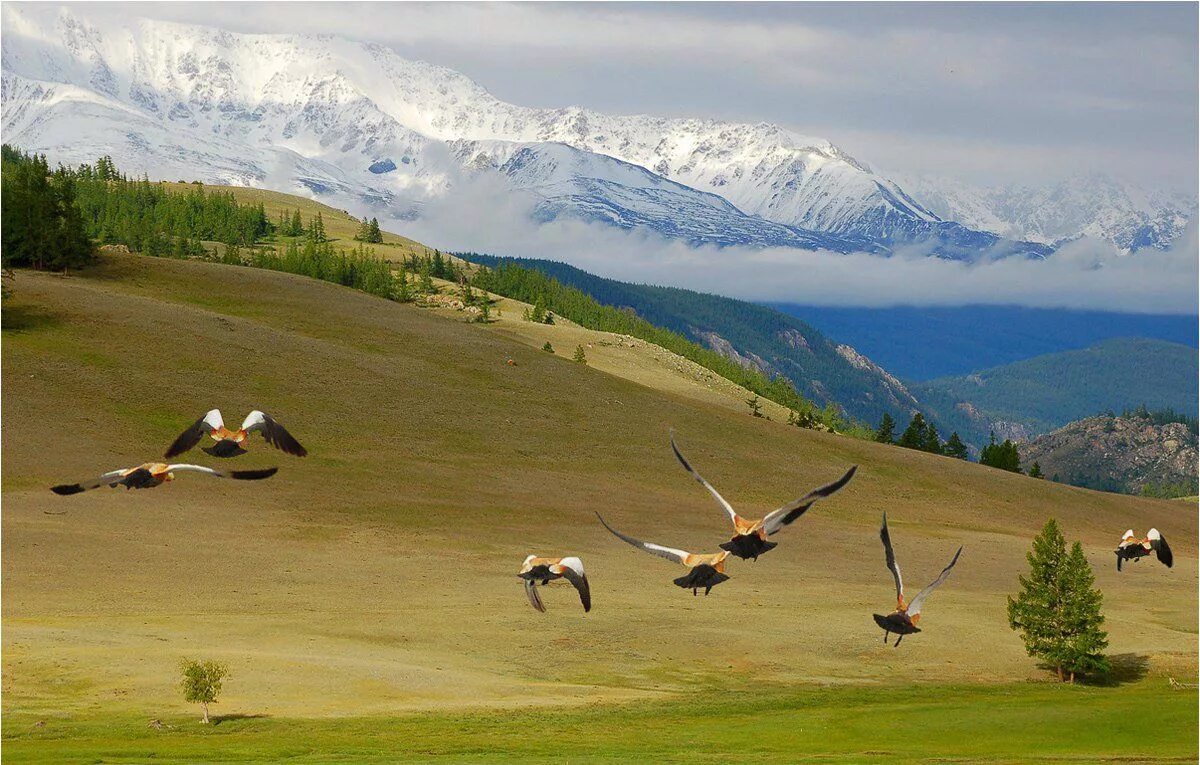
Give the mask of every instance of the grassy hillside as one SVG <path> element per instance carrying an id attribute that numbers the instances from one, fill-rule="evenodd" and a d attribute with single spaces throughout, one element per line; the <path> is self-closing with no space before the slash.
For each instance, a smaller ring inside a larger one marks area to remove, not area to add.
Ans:
<path id="1" fill-rule="evenodd" d="M 561 262 L 525 259 L 504 259 L 472 254 L 463 257 L 485 265 L 512 262 L 541 271 L 563 283 L 586 293 L 605 305 L 632 308 L 638 315 L 656 325 L 673 330 L 702 345 L 736 357 L 740 363 L 758 368 L 772 375 L 781 374 L 792 381 L 801 394 L 821 407 L 833 402 L 845 410 L 848 415 L 874 425 L 885 411 L 906 422 L 915 404 L 902 385 L 881 370 L 855 363 L 837 351 L 837 344 L 803 322 L 770 308 L 724 297 L 675 288 L 631 284 L 596 276 Z"/>
<path id="2" fill-rule="evenodd" d="M 451 312 L 422 310 L 296 276 L 216 264 L 122 256 L 73 277 L 20 272 L 3 321 L 3 746 L 12 760 L 277 760 L 615 761 L 649 753 L 667 761 L 696 746 L 720 758 L 795 761 L 797 751 L 861 761 L 964 754 L 982 760 L 1021 761 L 1033 746 L 1080 757 L 1195 758 L 1195 691 L 1165 692 L 1166 677 L 1195 674 L 1196 514 L 1187 504 L 1094 493 L 915 452 L 767 422 L 698 399 L 654 390 L 514 341 L 504 325 L 472 326 Z M 1013 591 L 1032 534 L 1051 513 L 1085 545 L 1101 586 L 1122 689 L 1048 687 L 1004 622 L 1004 595 Z M 222 483 L 189 476 L 154 491 L 54 496 L 46 486 L 156 457 L 183 426 L 214 405 L 232 419 L 252 407 L 266 408 L 291 428 L 312 453 L 301 461 L 254 444 L 239 466 L 280 465 L 279 475 L 261 484 Z M 629 534 L 705 552 L 727 537 L 726 517 L 677 466 L 665 442 L 671 426 L 694 463 L 746 514 L 761 513 L 858 463 L 855 481 L 779 537 L 780 547 L 755 564 L 730 565 L 731 581 L 696 599 L 669 583 L 683 571 L 627 547 L 593 521 L 595 509 Z M 952 578 L 925 608 L 924 633 L 884 647 L 870 615 L 893 601 L 875 529 L 885 508 L 908 579 L 930 580 L 960 542 L 967 548 Z M 584 556 L 596 607 L 584 616 L 569 588 L 551 587 L 545 615 L 528 608 L 514 572 L 529 552 Z M 177 690 L 177 662 L 185 656 L 219 658 L 234 670 L 216 712 L 233 717 L 202 731 Z M 1118 577 L 1111 563 L 1114 538 L 1130 526 L 1161 528 L 1176 548 L 1176 569 L 1145 568 Z M 1155 737 L 1109 734 L 1144 720 L 1153 712 Z M 926 744 L 906 734 L 934 730 Z"/>
<path id="3" fill-rule="evenodd" d="M 338 243 L 352 246 L 356 244 L 353 240 L 360 222 L 347 212 L 304 197 L 263 189 L 233 186 L 208 187 L 231 192 L 240 203 L 262 204 L 269 220 L 276 222 L 281 214 L 290 215 L 299 208 L 305 225 L 320 212 L 329 238 Z M 397 260 L 410 255 L 424 255 L 432 249 L 414 240 L 384 230 L 382 244 L 371 245 L 380 256 Z M 195 187 L 193 183 L 166 182 L 162 185 L 170 191 L 184 192 Z"/>
<path id="4" fill-rule="evenodd" d="M 1038 434 L 1107 410 L 1118 412 L 1144 404 L 1152 410 L 1168 408 L 1196 416 L 1198 351 L 1194 347 L 1143 338 L 1119 338 L 1105 341 L 1085 349 L 1048 354 L 960 377 L 943 378 L 912 386 L 919 398 L 930 403 L 942 419 L 952 422 L 961 433 L 986 438 L 989 421 L 1003 420 L 1022 424 Z M 983 416 L 969 419 L 959 404 L 967 402 Z"/>

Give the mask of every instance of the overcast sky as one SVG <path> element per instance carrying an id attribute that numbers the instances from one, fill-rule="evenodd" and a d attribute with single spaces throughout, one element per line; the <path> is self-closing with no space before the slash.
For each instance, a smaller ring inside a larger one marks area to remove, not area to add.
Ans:
<path id="1" fill-rule="evenodd" d="M 945 175 L 971 181 L 1046 181 L 1072 173 L 1099 169 L 1129 180 L 1195 190 L 1197 156 L 1197 7 L 1196 3 L 1026 4 L 551 4 L 391 4 L 158 3 L 136 5 L 137 15 L 215 25 L 244 32 L 324 32 L 386 43 L 405 56 L 432 61 L 464 72 L 503 100 L 534 107 L 579 105 L 609 112 L 699 116 L 779 123 L 800 132 L 828 138 L 870 165 L 889 173 Z"/>

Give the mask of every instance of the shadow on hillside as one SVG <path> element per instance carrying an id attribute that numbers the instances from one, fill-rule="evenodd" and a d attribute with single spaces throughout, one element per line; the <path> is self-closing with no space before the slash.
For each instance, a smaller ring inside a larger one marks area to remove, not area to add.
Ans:
<path id="1" fill-rule="evenodd" d="M 61 323 L 59 317 L 47 312 L 38 306 L 28 305 L 12 305 L 6 304 L 0 312 L 0 325 L 5 333 L 16 333 L 51 327 Z"/>
<path id="2" fill-rule="evenodd" d="M 1149 667 L 1149 657 L 1143 654 L 1125 653 L 1108 656 L 1111 672 L 1106 676 L 1082 680 L 1083 684 L 1101 687 L 1116 687 L 1124 684 L 1137 682 L 1142 680 L 1147 676 Z"/>
<path id="3" fill-rule="evenodd" d="M 227 721 L 248 720 L 270 718 L 269 714 L 251 714 L 234 713 L 223 715 L 214 715 L 210 717 L 211 724 L 215 727 Z"/>

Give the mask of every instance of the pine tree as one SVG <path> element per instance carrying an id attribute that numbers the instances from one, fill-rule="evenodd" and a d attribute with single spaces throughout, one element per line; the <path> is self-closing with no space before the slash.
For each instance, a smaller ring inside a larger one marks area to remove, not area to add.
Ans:
<path id="1" fill-rule="evenodd" d="M 990 436 L 989 444 L 981 450 L 980 459 L 981 464 L 1012 472 L 1021 473 L 1019 452 L 1016 446 L 1011 440 L 1007 439 L 1002 443 L 998 444 L 995 439 L 995 435 L 993 431 Z"/>
<path id="2" fill-rule="evenodd" d="M 745 400 L 750 409 L 752 417 L 763 417 L 762 410 L 762 405 L 758 395 L 754 395 L 752 398 Z"/>
<path id="3" fill-rule="evenodd" d="M 923 449 L 927 443 L 927 424 L 922 414 L 918 412 L 914 414 L 910 423 L 902 434 L 897 442 L 902 447 L 913 449 Z"/>
<path id="4" fill-rule="evenodd" d="M 546 341 L 542 348 L 543 351 L 553 354 L 555 352 L 550 342 Z"/>
<path id="5" fill-rule="evenodd" d="M 1034 460 L 1028 472 L 1028 476 L 1032 478 L 1041 479 L 1045 477 L 1038 462 Z"/>
<path id="6" fill-rule="evenodd" d="M 573 356 L 573 361 L 583 364 L 587 364 L 587 362 L 583 346 L 579 344 L 576 349 Z"/>
<path id="7" fill-rule="evenodd" d="M 371 242 L 370 224 L 367 218 L 364 217 L 360 223 L 353 238 L 357 241 L 364 242 Z"/>
<path id="8" fill-rule="evenodd" d="M 958 431 L 954 431 L 946 442 L 943 448 L 944 455 L 964 460 L 969 460 L 969 452 L 966 445 L 961 439 L 957 432 Z"/>
<path id="9" fill-rule="evenodd" d="M 1108 666 L 1102 652 L 1107 646 L 1107 635 L 1101 628 L 1104 619 L 1100 611 L 1102 596 L 1093 588 L 1094 578 L 1080 544 L 1076 541 L 1068 555 L 1065 540 L 1055 520 L 1051 517 L 1034 541 L 1032 550 L 1028 553 L 1029 575 L 1019 577 L 1021 591 L 1014 597 L 1009 595 L 1007 608 L 1010 627 L 1020 632 L 1028 654 L 1044 661 L 1056 669 L 1060 680 L 1073 679 L 1075 673 L 1097 673 L 1107 671 Z"/>
<path id="10" fill-rule="evenodd" d="M 926 430 L 925 442 L 921 449 L 934 454 L 942 454 L 942 444 L 936 428 L 933 424 L 929 424 Z"/>
<path id="11" fill-rule="evenodd" d="M 314 219 L 312 219 L 308 232 L 308 239 L 314 243 L 323 243 L 327 241 L 327 237 L 321 213 L 319 209 Z"/>
<path id="12" fill-rule="evenodd" d="M 1084 554 L 1081 542 L 1075 541 L 1063 569 L 1064 591 L 1068 596 L 1063 607 L 1063 622 L 1070 637 L 1062 652 L 1060 660 L 1064 669 L 1069 673 L 1068 682 L 1074 682 L 1076 673 L 1086 675 L 1107 674 L 1111 669 L 1103 652 L 1108 646 L 1107 633 L 1102 628 L 1105 620 L 1101 610 L 1103 598 L 1101 592 L 1094 588 L 1095 578 Z"/>
<path id="13" fill-rule="evenodd" d="M 288 235 L 293 236 L 300 236 L 304 234 L 303 224 L 302 223 L 300 210 L 296 208 L 293 214 L 290 227 L 288 231 Z"/>
<path id="14" fill-rule="evenodd" d="M 383 236 L 377 218 L 373 217 L 370 222 L 367 233 L 368 235 L 366 241 L 373 243 L 383 243 Z"/>
<path id="15" fill-rule="evenodd" d="M 895 439 L 895 429 L 896 423 L 890 414 L 885 412 L 881 419 L 875 435 L 875 441 L 883 443 L 894 443 Z"/>

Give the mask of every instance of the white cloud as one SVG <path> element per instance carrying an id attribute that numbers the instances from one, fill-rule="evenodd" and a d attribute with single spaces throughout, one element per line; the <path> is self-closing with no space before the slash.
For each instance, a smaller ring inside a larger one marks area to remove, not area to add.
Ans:
<path id="1" fill-rule="evenodd" d="M 994 304 L 1161 313 L 1195 313 L 1197 303 L 1198 247 L 1196 221 L 1169 251 L 1146 250 L 1124 256 L 1108 243 L 1084 239 L 1068 244 L 1046 261 L 1004 258 L 969 264 L 928 257 L 916 252 L 886 258 L 862 253 L 847 254 L 779 248 L 693 247 L 643 232 L 629 232 L 606 225 L 565 219 L 538 226 L 528 218 L 533 200 L 503 191 L 500 180 L 484 178 L 459 182 L 456 195 L 429 202 L 420 221 L 399 223 L 407 234 L 445 249 L 563 261 L 598 275 L 626 281 L 677 286 L 749 300 L 822 305 L 862 306 Z"/>
<path id="2" fill-rule="evenodd" d="M 936 174 L 982 181 L 1040 182 L 1098 169 L 1134 180 L 1195 188 L 1197 113 L 1196 6 L 1192 4 L 845 4 L 689 4 L 421 3 L 305 4 L 301 13 L 275 3 L 138 4 L 137 14 L 224 26 L 238 31 L 332 33 L 389 44 L 403 54 L 459 69 L 507 101 L 530 106 L 580 105 L 616 113 L 640 112 L 774 122 L 843 144 L 863 160 L 907 175 Z M 113 13 L 129 13 L 128 6 L 109 6 Z"/>

